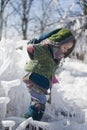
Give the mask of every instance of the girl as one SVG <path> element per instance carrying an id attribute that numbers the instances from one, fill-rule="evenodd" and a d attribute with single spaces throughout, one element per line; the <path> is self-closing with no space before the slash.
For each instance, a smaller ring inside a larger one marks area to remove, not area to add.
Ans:
<path id="1" fill-rule="evenodd" d="M 41 36 L 39 40 L 38 39 L 33 41 L 32 44 L 28 44 L 27 49 L 27 51 L 31 60 L 30 61 L 30 62 L 26 64 L 26 71 L 30 72 L 27 75 L 23 77 L 23 81 L 26 83 L 28 88 L 29 88 L 31 96 L 31 104 L 27 113 L 25 113 L 25 116 L 26 118 L 31 117 L 35 120 L 41 120 L 45 110 L 46 98 L 47 91 L 50 87 L 51 90 L 52 83 L 57 83 L 58 81 L 55 76 L 55 72 L 58 67 L 59 64 L 62 58 L 66 58 L 72 51 L 75 45 L 75 38 L 69 29 L 61 28 L 62 29 L 57 29 L 47 34 Z M 35 42 L 36 40 L 36 44 Z"/>

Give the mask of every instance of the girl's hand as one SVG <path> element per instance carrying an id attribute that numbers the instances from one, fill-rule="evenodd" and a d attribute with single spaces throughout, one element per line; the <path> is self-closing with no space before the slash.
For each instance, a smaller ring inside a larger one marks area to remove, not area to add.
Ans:
<path id="1" fill-rule="evenodd" d="M 30 45 L 27 46 L 27 52 L 31 54 L 35 53 L 34 52 L 34 46 L 30 44 Z"/>
<path id="2" fill-rule="evenodd" d="M 58 79 L 57 79 L 55 75 L 52 79 L 52 83 L 55 84 L 55 83 L 59 83 Z"/>

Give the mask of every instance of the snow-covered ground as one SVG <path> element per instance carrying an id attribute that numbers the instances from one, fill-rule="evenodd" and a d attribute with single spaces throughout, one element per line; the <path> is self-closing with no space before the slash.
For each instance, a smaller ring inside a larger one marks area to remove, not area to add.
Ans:
<path id="1" fill-rule="evenodd" d="M 52 98 L 52 102 L 51 104 L 47 104 L 47 106 L 45 114 L 45 115 L 49 114 L 52 119 L 50 123 L 51 123 L 51 127 L 56 130 L 56 128 L 60 130 L 86 130 L 87 128 L 87 64 L 85 64 L 80 61 L 75 60 L 67 58 L 63 64 L 63 66 L 59 68 L 56 72 L 56 75 L 60 83 L 53 85 L 51 97 Z M 4 114 L 0 114 L 0 120 L 4 119 L 5 117 L 16 116 L 22 117 L 28 108 L 28 107 L 30 100 L 30 96 L 27 89 L 25 85 L 22 81 L 22 78 L 26 72 L 24 70 L 24 66 L 27 60 L 29 60 L 26 50 L 26 45 L 27 41 L 22 41 L 16 42 L 8 40 L 7 42 L 3 41 L 0 44 L 0 113 Z M 66 116 L 64 117 L 60 115 L 60 111 L 65 112 Z M 23 48 L 23 50 L 18 49 L 21 45 Z M 44 126 L 45 126 L 43 122 L 41 122 Z"/>

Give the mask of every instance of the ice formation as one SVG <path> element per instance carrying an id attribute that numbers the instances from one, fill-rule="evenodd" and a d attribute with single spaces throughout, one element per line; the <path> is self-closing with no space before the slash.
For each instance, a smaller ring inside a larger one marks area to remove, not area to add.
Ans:
<path id="1" fill-rule="evenodd" d="M 67 58 L 64 64 L 60 70 L 57 70 L 56 74 L 58 78 L 59 82 L 59 84 L 54 85 L 52 89 L 52 104 L 47 104 L 47 106 L 44 118 L 46 119 L 44 120 L 49 122 L 40 121 L 42 122 L 33 121 L 28 120 L 31 125 L 35 125 L 39 130 L 39 126 L 43 128 L 44 129 L 51 130 L 55 129 L 56 130 L 60 129 L 61 130 L 78 130 L 82 129 L 86 130 L 87 126 L 86 124 L 87 118 L 87 86 L 87 65 L 82 63 L 81 61 L 74 60 Z M 23 82 L 22 81 L 22 77 L 25 75 L 24 66 L 26 62 L 29 58 L 26 52 L 26 41 L 21 41 L 17 44 L 12 41 L 9 40 L 8 42 L 3 42 L 3 40 L 0 44 L 0 120 L 5 119 L 9 120 L 13 120 L 16 122 L 16 126 L 15 126 L 14 130 L 18 127 L 15 127 L 19 124 L 18 129 L 20 125 L 21 127 L 21 122 L 23 122 L 22 126 L 26 128 L 26 122 L 24 118 L 22 118 L 24 113 L 26 112 L 29 106 L 30 100 L 30 96 L 28 92 L 27 88 Z M 61 111 L 67 112 L 66 113 L 67 117 L 65 117 L 61 116 Z M 85 45 L 85 43 L 82 49 L 87 51 Z M 73 118 L 69 118 L 69 114 L 71 114 Z M 21 45 L 23 49 L 18 49 Z M 86 54 L 85 59 L 87 59 L 87 55 Z M 83 42 L 84 42 L 84 38 L 83 37 Z M 79 50 L 82 48 L 78 48 Z"/>
<path id="2" fill-rule="evenodd" d="M 1 103 L 7 104 L 6 110 L 5 112 L 3 111 L 3 115 L 6 116 L 22 116 L 24 112 L 28 109 L 28 105 L 26 104 L 29 104 L 30 100 L 30 96 L 27 89 L 25 85 L 22 81 L 22 77 L 24 74 L 25 73 L 23 69 L 24 65 L 26 61 L 26 55 L 23 54 L 21 50 L 16 50 L 16 43 L 15 45 L 11 43 L 11 41 L 8 42 L 10 43 L 3 43 L 5 42 L 0 43 L 1 47 L 0 45 L 0 103 L 2 99 L 2 97 L 8 97 L 10 100 L 8 104 L 4 101 Z M 3 108 L 1 109 L 3 110 Z"/>

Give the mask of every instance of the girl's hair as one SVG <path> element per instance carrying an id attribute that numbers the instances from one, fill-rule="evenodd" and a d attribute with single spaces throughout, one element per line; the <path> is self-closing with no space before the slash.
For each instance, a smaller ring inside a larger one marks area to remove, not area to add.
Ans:
<path id="1" fill-rule="evenodd" d="M 48 45 L 48 48 L 52 56 L 55 63 L 58 64 L 60 63 L 61 59 L 62 58 L 56 59 L 54 59 L 53 54 L 53 45 Z M 70 49 L 66 50 L 68 51 L 64 53 L 64 58 L 68 57 L 73 50 L 75 46 L 76 41 L 74 40 L 72 40 L 73 44 L 73 45 Z"/>
<path id="2" fill-rule="evenodd" d="M 71 41 L 73 42 L 73 46 L 69 49 L 68 48 L 67 52 L 64 53 L 64 58 L 68 57 L 73 50 L 75 46 L 76 40 Z"/>
<path id="3" fill-rule="evenodd" d="M 53 45 L 49 45 L 48 43 L 48 48 L 52 56 L 55 63 L 58 64 L 59 64 L 61 59 L 54 59 L 53 54 Z"/>

